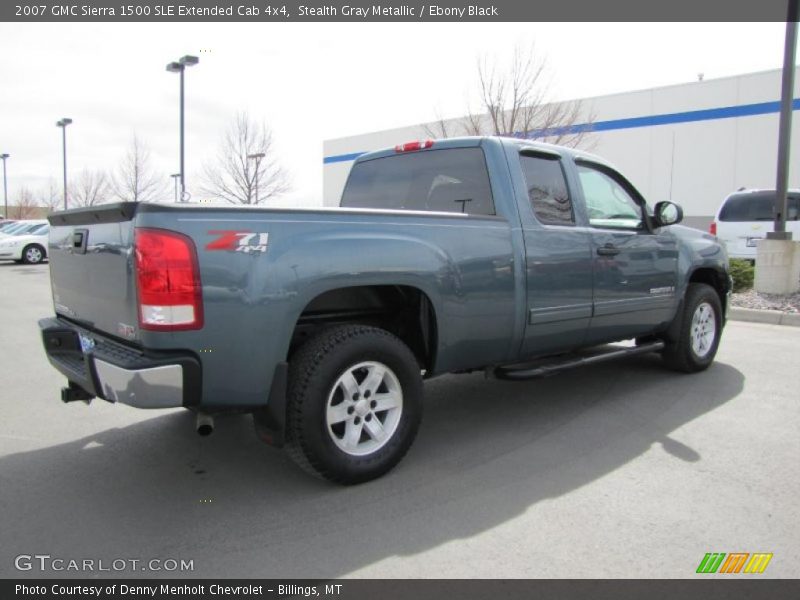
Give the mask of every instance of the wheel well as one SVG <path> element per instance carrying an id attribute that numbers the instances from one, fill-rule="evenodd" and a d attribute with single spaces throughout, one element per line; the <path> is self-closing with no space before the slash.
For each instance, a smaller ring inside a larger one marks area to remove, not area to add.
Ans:
<path id="1" fill-rule="evenodd" d="M 690 276 L 689 283 L 703 283 L 709 285 L 715 289 L 720 298 L 720 302 L 724 311 L 726 304 L 725 297 L 728 292 L 729 284 L 728 278 L 724 273 L 712 268 L 701 268 L 694 271 Z"/>
<path id="2" fill-rule="evenodd" d="M 437 333 L 435 312 L 428 296 L 418 288 L 398 285 L 376 285 L 347 287 L 327 291 L 314 298 L 304 309 L 295 325 L 288 354 L 289 359 L 297 348 L 322 328 L 333 324 L 356 323 L 379 327 L 393 333 L 406 343 L 417 358 L 422 368 L 431 371 L 434 365 Z"/>

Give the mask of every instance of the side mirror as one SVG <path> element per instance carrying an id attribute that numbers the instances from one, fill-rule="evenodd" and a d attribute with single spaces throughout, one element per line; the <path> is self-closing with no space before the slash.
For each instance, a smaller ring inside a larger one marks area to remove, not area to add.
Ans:
<path id="1" fill-rule="evenodd" d="M 683 219 L 683 209 L 678 205 L 668 201 L 663 201 L 656 204 L 654 208 L 654 219 L 656 227 L 660 227 L 677 224 Z"/>

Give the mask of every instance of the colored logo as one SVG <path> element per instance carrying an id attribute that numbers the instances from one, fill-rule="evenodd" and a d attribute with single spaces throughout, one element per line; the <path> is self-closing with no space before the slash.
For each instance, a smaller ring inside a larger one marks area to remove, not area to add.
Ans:
<path id="1" fill-rule="evenodd" d="M 242 252 L 247 254 L 254 253 L 264 253 L 267 251 L 268 239 L 268 233 L 255 233 L 247 231 L 223 230 L 212 230 L 207 233 L 218 237 L 206 245 L 204 249 L 216 251 L 219 250 L 225 251 Z"/>
<path id="2" fill-rule="evenodd" d="M 773 553 L 706 553 L 696 570 L 697 573 L 710 574 L 716 573 L 725 574 L 736 574 L 740 573 L 753 574 L 759 574 L 764 572 L 767 566 L 773 557 Z"/>

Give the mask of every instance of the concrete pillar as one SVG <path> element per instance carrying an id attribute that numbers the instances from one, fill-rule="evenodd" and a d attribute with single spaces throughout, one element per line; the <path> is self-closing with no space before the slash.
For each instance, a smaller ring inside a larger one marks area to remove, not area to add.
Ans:
<path id="1" fill-rule="evenodd" d="M 754 285 L 757 292 L 772 294 L 791 294 L 800 291 L 800 241 L 763 239 L 758 241 Z"/>

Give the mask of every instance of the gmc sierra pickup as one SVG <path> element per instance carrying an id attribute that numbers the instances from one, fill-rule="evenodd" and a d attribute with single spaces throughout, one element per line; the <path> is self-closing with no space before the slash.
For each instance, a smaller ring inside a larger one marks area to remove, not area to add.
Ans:
<path id="1" fill-rule="evenodd" d="M 55 316 L 39 321 L 48 361 L 69 380 L 61 395 L 65 402 L 98 398 L 142 408 L 186 407 L 197 413 L 198 432 L 210 433 L 214 415 L 225 412 L 252 412 L 259 437 L 288 451 L 301 467 L 324 478 L 347 485 L 379 477 L 397 464 L 409 448 L 421 423 L 424 379 L 447 373 L 481 370 L 500 378 L 523 380 L 590 363 L 645 352 L 660 352 L 669 366 L 689 373 L 707 368 L 716 354 L 731 288 L 725 249 L 712 235 L 677 225 L 683 214 L 677 205 L 663 201 L 651 208 L 625 177 L 600 157 L 574 150 L 523 140 L 485 137 L 416 142 L 360 156 L 353 166 L 338 208 L 301 210 L 177 204 L 116 204 L 58 212 L 50 217 L 49 255 Z"/>

